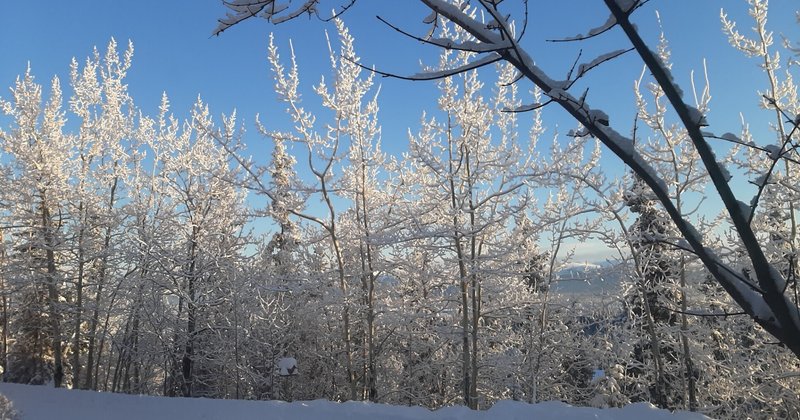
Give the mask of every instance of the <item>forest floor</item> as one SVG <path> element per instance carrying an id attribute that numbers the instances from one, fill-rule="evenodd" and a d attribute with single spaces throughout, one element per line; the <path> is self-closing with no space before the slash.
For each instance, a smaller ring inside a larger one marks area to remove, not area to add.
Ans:
<path id="1" fill-rule="evenodd" d="M 423 408 L 359 402 L 337 403 L 323 400 L 296 402 L 227 400 L 217 400 L 198 398 L 171 398 L 61 389 L 39 386 L 0 383 L 0 393 L 10 401 L 18 417 L 5 417 L 0 406 L 0 418 L 25 420 L 50 419 L 82 419 L 86 420 L 103 419 L 125 420 L 192 419 L 251 419 L 364 420 L 368 419 L 397 420 L 490 420 L 519 420 L 526 419 L 549 420 L 635 420 L 639 419 L 656 420 L 676 420 L 703 419 L 707 417 L 694 413 L 659 410 L 646 403 L 633 404 L 619 409 L 602 409 L 575 407 L 559 402 L 546 402 L 533 405 L 514 401 L 502 401 L 485 411 L 472 411 L 462 406 L 448 407 L 433 411 Z"/>

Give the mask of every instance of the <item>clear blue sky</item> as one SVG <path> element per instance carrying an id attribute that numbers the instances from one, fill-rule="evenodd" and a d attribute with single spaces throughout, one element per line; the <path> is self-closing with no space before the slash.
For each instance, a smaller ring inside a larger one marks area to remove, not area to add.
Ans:
<path id="1" fill-rule="evenodd" d="M 9 87 L 29 62 L 40 83 L 45 83 L 56 73 L 66 82 L 70 58 L 84 59 L 95 45 L 102 51 L 112 36 L 122 45 L 129 39 L 135 43 L 134 65 L 127 80 L 137 105 L 149 114 L 155 112 L 162 91 L 169 93 L 175 114 L 184 115 L 199 93 L 215 112 L 228 112 L 235 107 L 249 122 L 258 111 L 267 118 L 281 109 L 271 92 L 271 80 L 265 57 L 268 34 L 274 30 L 281 47 L 292 37 L 307 87 L 328 71 L 323 29 L 328 26 L 304 17 L 276 27 L 260 19 L 249 20 L 217 37 L 209 36 L 226 9 L 216 0 L 125 1 L 103 2 L 81 0 L 59 1 L 4 1 L 0 15 L 0 95 L 7 97 Z M 739 109 L 754 114 L 755 93 L 740 86 L 762 85 L 756 63 L 730 48 L 720 31 L 719 10 L 723 4 L 745 29 L 752 25 L 743 17 L 747 6 L 744 0 L 654 0 L 638 13 L 638 23 L 649 40 L 657 36 L 653 11 L 659 9 L 673 51 L 676 77 L 685 84 L 690 70 L 701 69 L 703 58 L 707 58 L 712 82 L 712 128 L 724 123 L 717 131 L 737 131 Z M 540 40 L 573 35 L 605 21 L 607 14 L 601 0 L 571 0 L 563 1 L 535 1 L 527 43 L 538 63 L 557 76 L 566 72 L 580 47 L 588 60 L 595 54 L 627 46 L 617 33 L 579 44 L 546 44 Z M 400 36 L 374 18 L 377 13 L 397 23 L 412 22 L 412 29 L 426 14 L 421 5 L 414 1 L 361 0 L 344 17 L 354 33 L 363 62 L 400 73 L 413 73 L 419 70 L 419 56 L 432 63 L 436 50 Z M 435 84 L 382 79 L 381 121 L 384 128 L 384 142 L 389 150 L 402 150 L 407 126 L 415 129 L 421 110 L 434 108 Z M 601 68 L 593 77 L 590 99 L 594 107 L 606 107 L 620 130 L 626 132 L 633 115 L 631 85 L 641 68 L 633 56 Z M 794 0 L 774 0 L 769 15 L 773 29 L 800 40 L 800 25 L 794 24 L 794 11 L 800 8 Z M 560 125 L 564 131 L 574 125 L 553 109 L 547 125 Z M 322 0 L 323 7 L 334 7 L 340 0 Z M 312 106 L 314 98 L 307 94 L 308 106 Z"/>
<path id="2" fill-rule="evenodd" d="M 282 106 L 275 101 L 266 56 L 268 35 L 273 30 L 286 58 L 289 37 L 293 40 L 305 86 L 306 107 L 313 109 L 317 103 L 309 89 L 329 68 L 323 30 L 333 26 L 303 17 L 276 27 L 261 19 L 251 19 L 217 37 L 210 36 L 217 19 L 227 11 L 218 0 L 66 1 L 43 0 L 39 1 L 4 1 L 0 11 L 0 96 L 7 97 L 9 88 L 30 63 L 38 82 L 46 84 L 55 73 L 67 82 L 70 58 L 84 59 L 96 45 L 102 52 L 112 36 L 123 46 L 129 38 L 135 45 L 134 63 L 127 80 L 136 104 L 147 114 L 155 114 L 163 90 L 169 94 L 175 115 L 184 118 L 199 93 L 216 114 L 236 109 L 250 123 L 257 112 L 268 125 L 273 117 L 283 121 Z M 755 61 L 730 48 L 720 29 L 719 12 L 723 5 L 745 33 L 752 25 L 746 16 L 747 5 L 744 0 L 653 0 L 637 13 L 636 20 L 646 39 L 657 41 L 655 10 L 659 10 L 673 53 L 673 73 L 687 92 L 689 71 L 702 69 L 703 58 L 707 59 L 713 97 L 710 130 L 720 133 L 739 130 L 739 111 L 743 112 L 757 134 L 766 135 L 767 115 L 758 111 L 753 86 L 763 87 L 765 83 Z M 556 77 L 565 75 L 580 47 L 585 61 L 600 53 L 629 46 L 618 31 L 583 43 L 553 44 L 542 40 L 571 36 L 603 23 L 608 15 L 601 0 L 532 1 L 531 24 L 525 44 L 539 64 Z M 433 64 L 437 50 L 401 36 L 376 20 L 376 14 L 415 30 L 427 14 L 419 1 L 361 0 L 343 16 L 356 38 L 356 46 L 364 64 L 374 64 L 381 69 L 406 74 L 418 72 L 420 59 Z M 405 149 L 407 128 L 416 131 L 422 110 L 435 108 L 436 87 L 433 83 L 381 79 L 381 119 L 384 149 L 395 154 Z M 639 60 L 632 55 L 599 68 L 591 77 L 590 103 L 609 112 L 614 127 L 627 134 L 634 116 L 632 86 L 642 68 Z M 771 29 L 800 41 L 800 25 L 796 24 L 794 12 L 800 8 L 795 0 L 773 0 L 770 11 Z M 564 132 L 575 125 L 558 108 L 546 112 L 546 125 Z M 247 140 L 256 156 L 267 152 L 263 142 L 249 123 Z M 322 0 L 323 8 L 340 5 L 345 0 Z"/>

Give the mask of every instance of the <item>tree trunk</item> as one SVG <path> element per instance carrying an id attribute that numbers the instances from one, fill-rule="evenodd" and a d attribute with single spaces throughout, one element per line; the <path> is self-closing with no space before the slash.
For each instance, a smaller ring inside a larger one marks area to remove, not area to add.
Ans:
<path id="1" fill-rule="evenodd" d="M 187 322 L 186 338 L 186 342 L 181 364 L 183 377 L 182 392 L 184 397 L 193 397 L 194 374 L 193 363 L 195 348 L 196 316 L 195 287 L 195 274 L 196 264 L 194 252 L 195 252 L 196 243 L 193 238 L 191 249 L 193 255 L 190 264 L 188 276 Z"/>
<path id="2" fill-rule="evenodd" d="M 448 149 L 448 180 L 450 209 L 453 213 L 452 221 L 453 235 L 452 239 L 454 249 L 456 253 L 459 277 L 461 308 L 461 324 L 462 346 L 461 364 L 462 376 L 462 388 L 464 404 L 472 408 L 472 379 L 471 374 L 472 368 L 470 346 L 470 321 L 469 308 L 470 285 L 468 271 L 466 265 L 466 258 L 462 242 L 462 235 L 460 231 L 458 213 L 459 209 L 457 200 L 455 179 L 456 175 L 456 169 L 454 165 L 454 160 L 451 115 L 448 114 L 447 131 L 446 130 Z"/>
<path id="3" fill-rule="evenodd" d="M 686 289 L 686 265 L 685 256 L 681 254 L 680 263 L 681 306 L 681 333 L 680 337 L 683 350 L 683 355 L 688 398 L 688 407 L 690 411 L 697 411 L 696 381 L 695 368 L 691 355 L 688 339 L 688 321 L 687 317 L 688 303 Z"/>
<path id="4" fill-rule="evenodd" d="M 46 255 L 47 275 L 46 279 L 48 294 L 48 301 L 50 323 L 52 338 L 52 345 L 54 364 L 53 381 L 56 388 L 61 387 L 63 379 L 63 356 L 61 336 L 58 283 L 54 249 L 55 247 L 55 240 L 50 212 L 47 205 L 45 193 L 42 192 L 41 214 L 46 250 Z"/>
<path id="5" fill-rule="evenodd" d="M 8 307 L 10 303 L 7 294 L 6 296 L 5 285 L 3 281 L 2 305 L 3 323 L 2 350 L 2 359 L 0 359 L 1 366 L 3 371 L 2 380 L 5 383 L 5 373 L 8 372 L 8 340 L 9 336 L 8 329 L 9 325 L 8 316 Z"/>
<path id="6" fill-rule="evenodd" d="M 334 234 L 335 230 L 331 228 L 331 239 L 334 246 L 337 261 L 340 289 L 343 294 L 343 298 L 342 319 L 343 323 L 342 330 L 342 336 L 345 346 L 345 351 L 347 375 L 348 383 L 350 391 L 350 400 L 357 400 L 357 380 L 353 364 L 353 358 L 351 340 L 350 312 L 347 293 L 347 287 L 344 270 L 344 263 L 337 237 Z M 333 221 L 331 226 L 334 226 Z"/>
<path id="7" fill-rule="evenodd" d="M 469 407 L 474 410 L 478 410 L 478 394 L 477 390 L 478 374 L 478 336 L 481 311 L 480 281 L 477 275 L 478 268 L 477 263 L 478 258 L 481 253 L 477 238 L 477 231 L 475 214 L 476 210 L 474 196 L 474 183 L 470 156 L 471 156 L 470 148 L 464 147 L 464 158 L 467 181 L 470 231 L 470 292 L 472 315 L 472 325 L 471 336 L 472 340 L 470 397 L 470 403 Z"/>
<path id="8" fill-rule="evenodd" d="M 112 311 L 108 310 L 105 315 L 102 332 L 97 352 L 96 362 L 94 368 L 94 377 L 93 379 L 95 388 L 99 389 L 98 380 L 100 373 L 100 368 L 104 350 L 105 350 L 105 343 L 109 328 Z M 114 291 L 111 296 L 108 307 L 113 308 L 116 300 L 117 294 L 123 282 L 124 278 L 117 283 Z M 111 369 L 106 367 L 103 389 L 105 392 L 108 388 L 108 380 L 110 375 Z"/>
<path id="9" fill-rule="evenodd" d="M 472 340 L 471 364 L 470 368 L 471 372 L 470 393 L 470 403 L 469 407 L 474 410 L 478 410 L 478 396 L 477 389 L 478 367 L 478 337 L 480 313 L 480 286 L 478 282 L 477 277 L 474 272 L 471 275 L 471 294 L 472 316 L 471 336 Z"/>
<path id="10" fill-rule="evenodd" d="M 94 369 L 96 348 L 96 333 L 99 322 L 99 309 L 103 288 L 102 276 L 98 276 L 98 286 L 95 295 L 95 304 L 88 332 L 87 363 L 87 370 L 84 378 L 83 389 L 97 390 L 96 385 L 97 383 L 94 379 Z"/>
<path id="11" fill-rule="evenodd" d="M 344 261 L 336 229 L 336 215 L 334 207 L 329 195 L 327 183 L 324 175 L 319 177 L 321 186 L 321 191 L 325 202 L 329 212 L 330 224 L 322 226 L 328 231 L 333 248 L 336 260 L 339 286 L 343 296 L 342 319 L 342 336 L 345 346 L 345 352 L 347 376 L 349 391 L 349 396 L 351 400 L 356 400 L 358 395 L 357 388 L 357 380 L 353 362 L 353 357 L 350 314 L 348 291 L 347 283 L 345 273 Z"/>
<path id="12" fill-rule="evenodd" d="M 3 327 L 2 344 L 2 355 L 0 361 L 0 366 L 2 369 L 2 382 L 5 382 L 6 374 L 8 371 L 8 349 L 9 329 L 8 308 L 10 303 L 4 277 L 0 277 L 0 284 L 2 296 L 2 323 Z M 5 266 L 5 259 L 6 255 L 4 246 L 0 250 L 0 262 L 4 268 Z"/>
<path id="13" fill-rule="evenodd" d="M 88 333 L 87 361 L 86 365 L 87 369 L 82 388 L 87 389 L 97 390 L 97 382 L 95 377 L 96 373 L 93 373 L 95 361 L 96 334 L 99 323 L 99 317 L 103 288 L 106 281 L 110 244 L 112 233 L 112 224 L 108 222 L 104 234 L 102 257 L 100 258 L 97 279 L 97 289 L 95 295 L 94 307 Z M 107 208 L 110 213 L 113 209 L 116 196 L 116 190 L 118 183 L 118 179 L 116 176 L 111 184 L 110 195 Z"/>
<path id="14" fill-rule="evenodd" d="M 72 358 L 72 374 L 74 386 L 78 386 L 81 370 L 80 358 L 81 350 L 81 331 L 83 308 L 83 294 L 85 266 L 84 255 L 84 241 L 86 217 L 84 213 L 84 206 L 82 202 L 79 205 L 80 225 L 78 235 L 78 251 L 77 256 L 78 272 L 76 282 L 76 297 L 74 329 L 73 333 Z"/>
<path id="15" fill-rule="evenodd" d="M 377 397 L 377 374 L 375 366 L 376 351 L 375 346 L 375 313 L 374 302 L 375 272 L 371 240 L 370 216 L 367 197 L 367 191 L 366 164 L 367 160 L 363 148 L 360 151 L 360 163 L 359 195 L 360 200 L 356 200 L 356 212 L 363 229 L 363 237 L 360 242 L 360 252 L 362 267 L 362 284 L 366 309 L 366 343 L 365 347 L 367 352 L 364 386 L 366 396 L 369 401 L 375 401 Z"/>

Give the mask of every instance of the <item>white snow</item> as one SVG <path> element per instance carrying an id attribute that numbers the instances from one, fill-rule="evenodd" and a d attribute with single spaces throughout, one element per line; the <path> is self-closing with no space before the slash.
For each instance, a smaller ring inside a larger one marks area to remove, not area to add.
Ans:
<path id="1" fill-rule="evenodd" d="M 699 126 L 708 126 L 706 118 L 701 111 L 694 107 L 688 106 L 687 107 L 689 111 L 690 118 L 692 122 Z"/>
<path id="2" fill-rule="evenodd" d="M 500 60 L 502 57 L 496 53 L 491 53 L 464 65 L 460 66 L 456 68 L 437 71 L 423 72 L 414 74 L 409 78 L 419 80 L 430 80 L 444 78 L 452 75 L 466 72 Z"/>
<path id="3" fill-rule="evenodd" d="M 589 135 L 591 133 L 585 128 L 583 128 L 579 130 L 570 129 L 567 134 L 568 137 L 584 137 Z"/>
<path id="4" fill-rule="evenodd" d="M 457 42 L 449 38 L 433 38 L 428 40 L 428 42 L 446 49 L 455 49 L 476 52 L 476 53 L 487 52 L 492 52 L 498 50 L 500 47 L 494 44 L 488 43 L 484 43 L 472 40 Z M 510 47 L 510 44 L 506 45 Z"/>
<path id="5" fill-rule="evenodd" d="M 786 291 L 786 281 L 783 275 L 776 269 L 774 265 L 770 264 L 769 267 L 768 266 L 771 280 L 775 285 L 776 290 L 781 291 Z M 789 302 L 790 308 L 791 308 L 792 302 Z M 783 297 L 786 298 L 786 296 Z"/>
<path id="6" fill-rule="evenodd" d="M 723 139 L 735 142 L 740 143 L 742 142 L 740 138 L 736 135 L 732 133 L 728 132 L 726 132 L 720 137 Z"/>
<path id="7" fill-rule="evenodd" d="M 657 52 L 650 50 L 651 55 L 656 59 L 659 66 L 668 78 L 670 82 L 673 86 L 680 97 L 684 97 L 684 92 L 676 82 L 671 72 L 670 67 L 663 62 Z M 690 108 L 690 115 L 692 112 L 692 107 L 688 107 Z M 691 118 L 695 121 L 699 121 L 699 119 Z M 695 109 L 695 111 L 700 112 Z"/>
<path id="8" fill-rule="evenodd" d="M 589 111 L 589 116 L 590 120 L 597 122 L 608 127 L 609 123 L 609 118 L 608 114 L 603 111 L 599 109 L 593 109 Z"/>
<path id="9" fill-rule="evenodd" d="M 752 183 L 756 185 L 757 186 L 761 187 L 765 185 L 769 182 L 769 172 L 765 172 L 767 173 L 760 174 Z"/>
<path id="10" fill-rule="evenodd" d="M 578 76 L 580 77 L 593 68 L 603 63 L 623 54 L 629 50 L 623 49 L 619 49 L 599 56 L 587 63 L 580 64 L 578 68 Z"/>
<path id="11" fill-rule="evenodd" d="M 687 240 L 690 236 L 695 242 L 703 243 L 703 237 L 691 223 L 685 222 L 685 226 L 688 231 Z M 714 255 L 712 254 L 714 253 L 710 251 L 712 250 L 708 250 L 710 254 Z"/>
<path id="12" fill-rule="evenodd" d="M 737 199 L 737 203 L 739 207 L 740 212 L 741 212 L 745 219 L 750 220 L 752 209 L 749 205 Z"/>
<path id="13" fill-rule="evenodd" d="M 524 105 L 523 105 L 510 109 L 507 108 L 503 110 L 505 111 L 516 112 L 527 112 L 542 107 L 542 104 L 538 102 L 530 104 Z"/>
<path id="14" fill-rule="evenodd" d="M 720 164 L 720 170 L 726 182 L 729 182 L 732 178 L 732 176 L 726 167 Z"/>
<path id="15" fill-rule="evenodd" d="M 637 0 L 616 0 L 618 7 L 625 12 L 629 11 L 637 4 Z"/>
<path id="16" fill-rule="evenodd" d="M 765 146 L 765 150 L 768 152 L 770 159 L 774 160 L 778 160 L 780 158 L 782 149 L 781 147 L 777 145 L 772 144 L 770 145 Z"/>
<path id="17" fill-rule="evenodd" d="M 424 24 L 431 24 L 435 22 L 438 17 L 438 14 L 434 11 L 432 11 L 423 21 Z"/>
<path id="18" fill-rule="evenodd" d="M 592 28 L 584 34 L 578 34 L 574 36 L 561 39 L 563 41 L 573 41 L 585 39 L 599 34 L 609 30 L 611 28 L 616 24 L 616 20 L 613 15 L 610 15 L 606 21 L 601 25 L 597 27 Z"/>
<path id="19" fill-rule="evenodd" d="M 289 376 L 298 375 L 299 372 L 296 359 L 291 357 L 285 357 L 278 360 L 277 367 L 277 373 L 281 376 Z"/>
<path id="20" fill-rule="evenodd" d="M 427 420 L 487 419 L 521 420 L 526 419 L 549 420 L 635 420 L 639 419 L 658 420 L 675 420 L 708 419 L 698 413 L 661 411 L 646 403 L 639 403 L 620 408 L 599 409 L 573 407 L 560 402 L 546 402 L 533 405 L 514 401 L 500 401 L 487 411 L 473 411 L 461 406 L 454 406 L 432 411 L 422 407 L 393 406 L 382 404 L 359 402 L 338 403 L 320 400 L 287 403 L 279 401 L 214 400 L 199 398 L 173 398 L 142 396 L 50 388 L 50 387 L 0 383 L 0 393 L 6 396 L 23 419 L 70 418 L 87 420 L 102 419 L 126 420 L 193 419 L 201 420 L 224 419 L 249 419 L 360 420 L 374 419 L 389 420 Z"/>

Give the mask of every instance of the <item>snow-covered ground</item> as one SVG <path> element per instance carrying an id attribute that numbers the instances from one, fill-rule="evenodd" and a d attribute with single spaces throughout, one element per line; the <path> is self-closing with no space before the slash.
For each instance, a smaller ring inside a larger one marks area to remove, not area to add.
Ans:
<path id="1" fill-rule="evenodd" d="M 612 419 L 633 420 L 672 420 L 705 419 L 701 415 L 686 412 L 674 413 L 657 409 L 648 404 L 635 404 L 619 409 L 600 409 L 572 407 L 559 402 L 550 402 L 533 405 L 511 401 L 499 402 L 487 411 L 471 411 L 463 406 L 449 407 L 433 411 L 418 407 L 410 407 L 358 402 L 336 403 L 322 400 L 303 402 L 220 400 L 141 396 L 61 389 L 39 386 L 0 383 L 0 392 L 10 400 L 20 419 L 82 419 L 86 420 L 101 419 L 125 420 L 192 419 L 250 419 L 365 420 L 369 419 L 394 420 L 430 419 L 440 420 L 473 419 L 512 420 L 516 419 L 557 420 L 608 420 Z"/>

